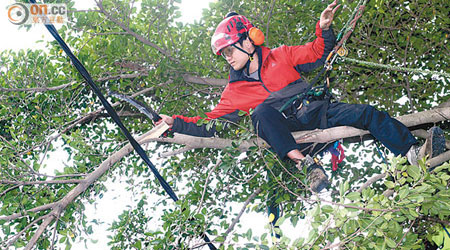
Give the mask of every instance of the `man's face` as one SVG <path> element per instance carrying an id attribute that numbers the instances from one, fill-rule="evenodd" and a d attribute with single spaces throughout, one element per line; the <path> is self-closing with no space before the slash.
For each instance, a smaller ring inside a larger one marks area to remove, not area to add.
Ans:
<path id="1" fill-rule="evenodd" d="M 236 44 L 230 45 L 228 46 L 223 49 L 222 48 L 221 54 L 234 70 L 240 70 L 245 67 L 246 64 L 248 60 L 248 55 L 236 48 L 237 47 L 238 47 L 245 50 L 239 43 L 234 43 Z M 244 43 L 242 44 L 245 44 L 245 40 Z"/>

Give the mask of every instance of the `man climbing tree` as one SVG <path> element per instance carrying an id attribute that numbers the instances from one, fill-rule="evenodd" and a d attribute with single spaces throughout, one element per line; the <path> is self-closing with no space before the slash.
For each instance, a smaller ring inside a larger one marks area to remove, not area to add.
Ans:
<path id="1" fill-rule="evenodd" d="M 229 75 L 229 83 L 223 92 L 219 104 L 210 112 L 206 114 L 209 119 L 223 118 L 235 123 L 239 118 L 239 109 L 249 113 L 250 109 L 255 109 L 251 115 L 253 124 L 258 136 L 266 140 L 281 159 L 288 158 L 296 162 L 299 169 L 306 167 L 308 172 L 308 185 L 312 191 L 319 192 L 328 185 L 328 178 L 322 166 L 311 157 L 321 148 L 308 145 L 297 144 L 290 132 L 342 126 L 350 126 L 367 130 L 396 155 L 407 155 L 412 163 L 417 164 L 418 149 L 416 140 L 405 125 L 390 117 L 386 112 L 380 111 L 369 105 L 349 104 L 338 102 L 329 102 L 326 91 L 321 95 L 308 95 L 285 105 L 296 94 L 309 92 L 308 84 L 300 75 L 304 72 L 309 72 L 323 65 L 334 46 L 336 39 L 331 26 L 335 14 L 340 6 L 336 0 L 321 13 L 320 19 L 316 26 L 316 40 L 305 45 L 295 46 L 283 46 L 271 49 L 260 45 L 264 42 L 264 35 L 245 16 L 232 12 L 226 15 L 224 20 L 217 27 L 211 40 L 211 46 L 214 53 L 223 57 L 231 67 Z M 162 115 L 163 120 L 176 132 L 196 136 L 208 137 L 215 134 L 215 128 L 207 130 L 205 125 L 198 127 L 196 123 L 201 117 L 187 117 L 176 115 L 172 116 Z M 435 151 L 443 151 L 435 147 Z"/>

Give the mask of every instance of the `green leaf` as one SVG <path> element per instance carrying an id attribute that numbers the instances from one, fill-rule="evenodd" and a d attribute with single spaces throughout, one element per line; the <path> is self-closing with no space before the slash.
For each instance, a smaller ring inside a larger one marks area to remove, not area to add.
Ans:
<path id="1" fill-rule="evenodd" d="M 412 165 L 408 167 L 407 171 L 408 175 L 412 177 L 415 181 L 416 180 L 420 179 L 421 175 L 421 172 L 419 167 L 414 165 Z"/>
<path id="2" fill-rule="evenodd" d="M 398 245 L 390 238 L 385 238 L 385 239 L 387 246 L 393 249 Z"/>
<path id="3" fill-rule="evenodd" d="M 287 217 L 283 216 L 281 217 L 276 221 L 275 226 L 279 226 L 283 224 L 286 218 Z"/>
<path id="4" fill-rule="evenodd" d="M 406 187 L 402 189 L 398 192 L 400 193 L 398 194 L 400 199 L 403 199 L 408 195 L 410 191 L 409 191 L 408 187 Z"/>
<path id="5" fill-rule="evenodd" d="M 133 243 L 133 247 L 137 248 L 138 249 L 142 249 L 142 245 L 140 240 L 138 240 L 134 245 Z"/>
<path id="6" fill-rule="evenodd" d="M 436 243 L 437 246 L 441 246 L 443 244 L 444 240 L 444 230 L 442 230 L 437 234 L 439 235 L 436 235 L 432 236 L 432 239 L 434 243 Z"/>
<path id="7" fill-rule="evenodd" d="M 348 190 L 349 186 L 348 180 L 347 182 L 346 180 L 343 184 L 341 181 L 339 188 L 341 198 L 342 197 L 344 196 L 344 193 Z"/>
<path id="8" fill-rule="evenodd" d="M 409 210 L 409 214 L 412 215 L 412 216 L 417 218 L 418 216 L 419 218 L 419 214 L 414 210 L 416 209 L 410 208 Z"/>
<path id="9" fill-rule="evenodd" d="M 347 193 L 346 198 L 347 198 L 353 201 L 357 201 L 361 199 L 360 193 L 358 192 L 352 192 L 348 194 Z"/>
<path id="10" fill-rule="evenodd" d="M 384 184 L 385 184 L 387 188 L 392 189 L 396 186 L 395 185 L 394 182 L 390 181 L 385 181 Z"/>
<path id="11" fill-rule="evenodd" d="M 334 211 L 333 207 L 330 205 L 323 205 L 325 206 L 321 206 L 323 207 L 321 208 L 324 213 L 330 213 Z"/>

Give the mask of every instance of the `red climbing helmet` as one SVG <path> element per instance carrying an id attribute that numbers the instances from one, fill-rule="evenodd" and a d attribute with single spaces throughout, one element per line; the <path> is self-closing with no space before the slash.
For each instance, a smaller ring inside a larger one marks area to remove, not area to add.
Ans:
<path id="1" fill-rule="evenodd" d="M 254 26 L 250 22 L 245 16 L 234 13 L 229 13 L 223 21 L 221 21 L 217 27 L 211 40 L 211 47 L 214 53 L 221 56 L 221 51 L 222 49 L 239 41 L 240 38 L 250 30 Z"/>

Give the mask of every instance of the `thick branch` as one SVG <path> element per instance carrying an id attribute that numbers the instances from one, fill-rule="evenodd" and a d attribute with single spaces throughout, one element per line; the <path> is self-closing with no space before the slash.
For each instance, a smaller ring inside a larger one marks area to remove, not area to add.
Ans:
<path id="1" fill-rule="evenodd" d="M 198 77 L 190 75 L 184 75 L 183 77 L 184 81 L 192 83 L 199 84 L 215 86 L 223 86 L 227 85 L 228 81 L 225 79 L 210 78 L 206 78 Z"/>
<path id="2" fill-rule="evenodd" d="M 56 218 L 51 215 L 47 215 L 45 219 L 31 239 L 28 243 L 24 250 L 31 250 L 34 246 L 38 240 L 40 236 L 44 232 L 46 228 L 46 227 Z"/>
<path id="3" fill-rule="evenodd" d="M 57 205 L 57 202 L 53 203 L 52 203 L 41 206 L 31 209 L 28 210 L 22 213 L 18 213 L 7 216 L 0 217 L 0 221 L 4 220 L 7 221 L 13 220 L 19 218 L 26 216 L 29 213 L 35 213 L 51 209 Z"/>
<path id="4" fill-rule="evenodd" d="M 363 190 L 371 185 L 377 181 L 386 177 L 386 173 L 381 173 L 383 174 L 379 174 L 375 176 L 374 176 L 371 178 L 358 189 L 357 192 L 362 192 Z"/>

